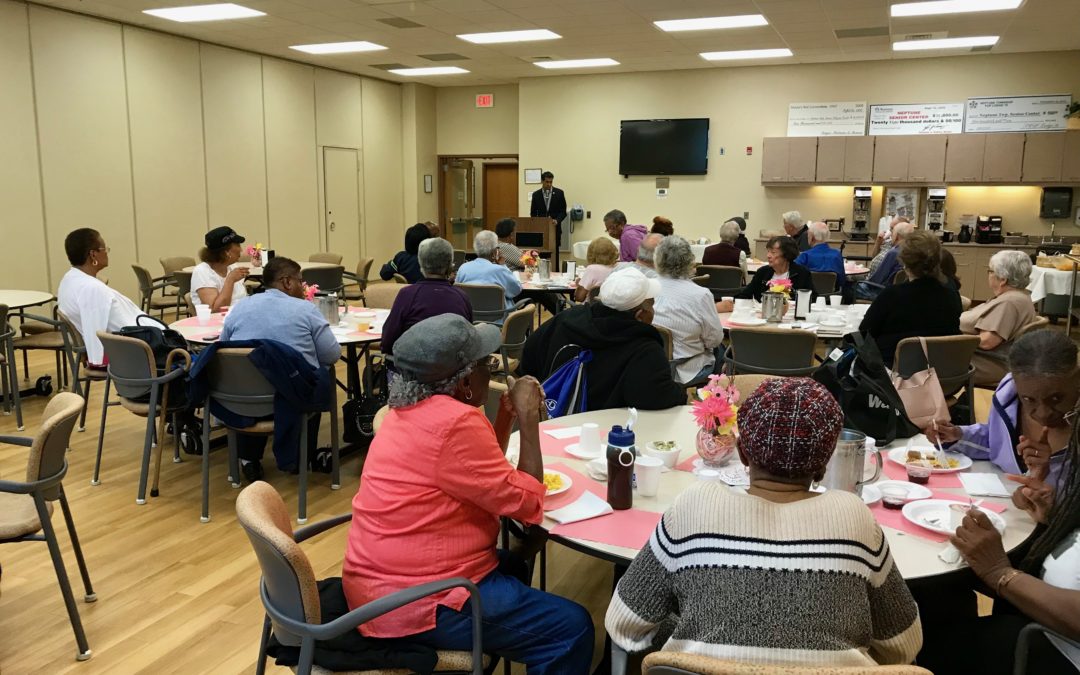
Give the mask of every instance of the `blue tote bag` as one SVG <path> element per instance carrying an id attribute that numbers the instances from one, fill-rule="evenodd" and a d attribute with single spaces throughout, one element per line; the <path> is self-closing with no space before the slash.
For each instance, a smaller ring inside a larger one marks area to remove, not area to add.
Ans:
<path id="1" fill-rule="evenodd" d="M 586 391 L 587 385 L 586 364 L 592 360 L 592 350 L 582 350 L 555 371 L 542 384 L 545 394 L 545 405 L 551 418 L 558 417 L 582 411 L 587 409 Z"/>

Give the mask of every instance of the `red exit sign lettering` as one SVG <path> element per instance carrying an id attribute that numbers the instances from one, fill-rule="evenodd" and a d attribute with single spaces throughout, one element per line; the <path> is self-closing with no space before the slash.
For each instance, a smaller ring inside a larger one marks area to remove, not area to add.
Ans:
<path id="1" fill-rule="evenodd" d="M 477 94 L 475 98 L 475 104 L 477 108 L 494 108 L 494 99 L 493 94 Z"/>

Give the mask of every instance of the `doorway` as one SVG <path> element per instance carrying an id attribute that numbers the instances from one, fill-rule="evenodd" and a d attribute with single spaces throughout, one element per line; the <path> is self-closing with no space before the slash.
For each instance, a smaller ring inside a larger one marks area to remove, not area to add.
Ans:
<path id="1" fill-rule="evenodd" d="M 363 172 L 360 151 L 351 148 L 323 147 L 325 226 L 326 250 L 343 255 L 343 263 L 348 267 L 355 265 L 361 255 L 362 198 Z"/>
<path id="2" fill-rule="evenodd" d="M 519 215 L 518 192 L 518 163 L 485 163 L 483 167 L 483 219 L 486 227 L 493 229 L 496 223 L 503 218 L 514 218 Z"/>
<path id="3" fill-rule="evenodd" d="M 444 235 L 457 250 L 471 250 L 475 234 L 484 229 L 492 229 L 499 218 L 517 216 L 520 212 L 520 205 L 516 203 L 518 191 L 516 172 L 518 163 L 518 155 L 469 155 L 439 156 L 438 197 L 440 222 Z M 488 203 L 489 166 L 494 166 L 497 173 L 502 166 L 505 173 L 493 178 L 491 188 L 499 197 L 499 203 Z"/>

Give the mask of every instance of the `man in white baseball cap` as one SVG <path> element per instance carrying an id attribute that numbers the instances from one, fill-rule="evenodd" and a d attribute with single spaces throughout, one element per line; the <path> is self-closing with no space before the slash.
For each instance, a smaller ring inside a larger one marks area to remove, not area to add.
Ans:
<path id="1" fill-rule="evenodd" d="M 575 354 L 577 349 L 562 349 L 570 346 L 592 351 L 592 360 L 585 365 L 586 410 L 595 410 L 629 406 L 652 410 L 668 408 L 686 403 L 686 391 L 674 381 L 663 338 L 652 325 L 654 300 L 661 289 L 659 281 L 646 277 L 636 269 L 626 268 L 612 272 L 601 286 L 598 301 L 573 307 L 554 316 L 529 337 L 524 347 L 519 371 L 543 381 L 559 366 Z"/>

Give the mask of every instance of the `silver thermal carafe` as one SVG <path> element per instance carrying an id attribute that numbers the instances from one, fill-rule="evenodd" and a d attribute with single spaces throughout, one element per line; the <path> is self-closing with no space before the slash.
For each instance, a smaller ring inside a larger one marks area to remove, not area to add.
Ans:
<path id="1" fill-rule="evenodd" d="M 926 199 L 926 209 L 925 220 L 927 229 L 933 232 L 938 232 L 943 229 L 945 221 L 945 210 L 946 188 L 943 187 L 939 188 L 927 188 Z"/>

